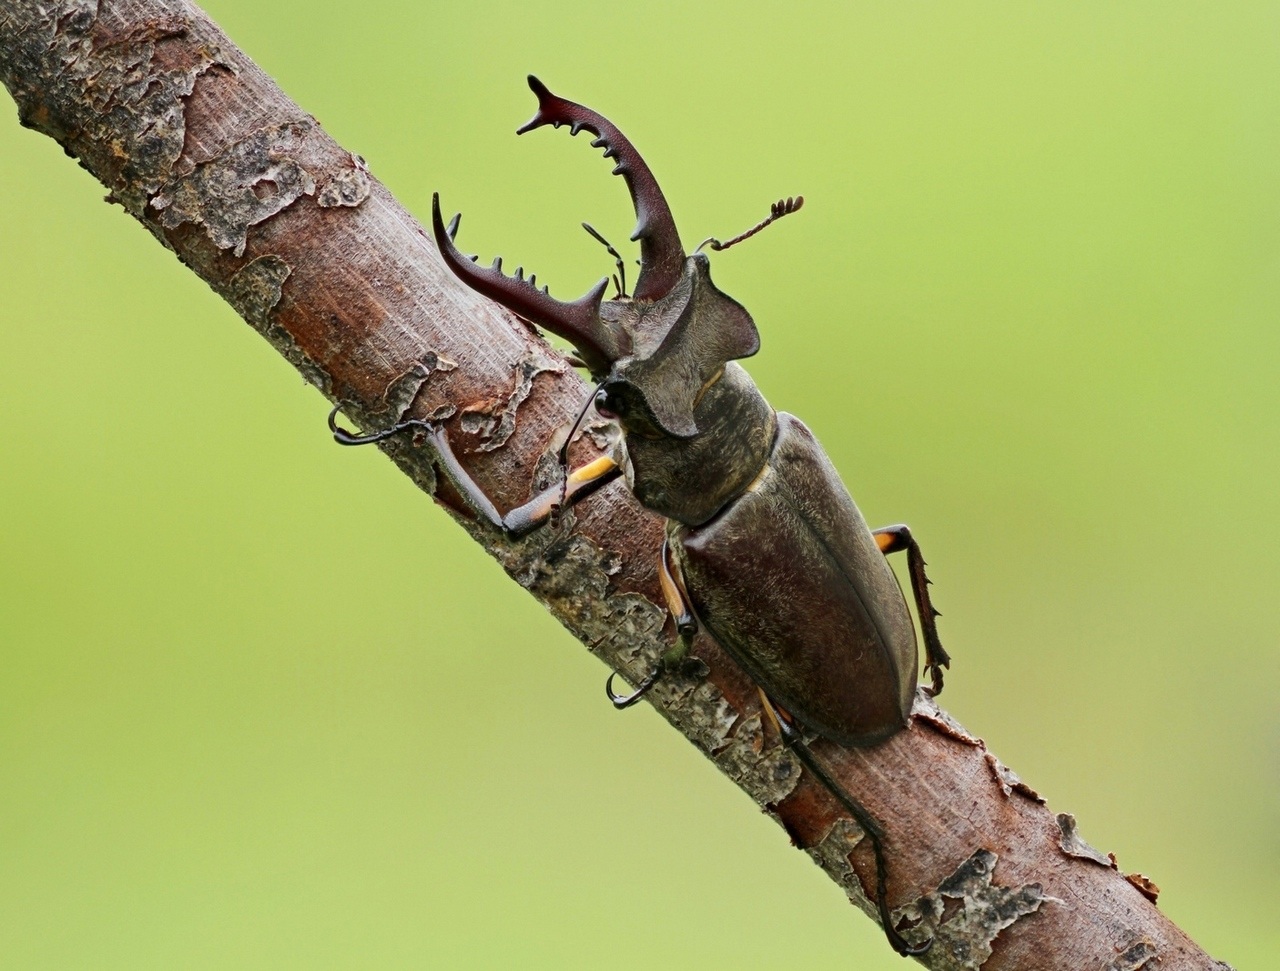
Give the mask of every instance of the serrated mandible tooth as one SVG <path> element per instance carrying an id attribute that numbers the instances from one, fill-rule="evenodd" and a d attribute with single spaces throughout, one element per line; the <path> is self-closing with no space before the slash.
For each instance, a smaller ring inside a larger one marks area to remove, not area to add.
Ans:
<path id="1" fill-rule="evenodd" d="M 635 241 L 640 239 L 649 233 L 651 228 L 650 221 L 642 218 L 638 221 L 634 230 L 630 237 L 630 241 Z"/>

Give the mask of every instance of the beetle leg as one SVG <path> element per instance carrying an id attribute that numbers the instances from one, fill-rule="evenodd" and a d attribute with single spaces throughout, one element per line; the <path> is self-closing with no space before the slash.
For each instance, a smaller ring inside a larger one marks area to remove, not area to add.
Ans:
<path id="1" fill-rule="evenodd" d="M 408 419 L 379 432 L 359 436 L 336 425 L 337 407 L 329 415 L 329 426 L 337 443 L 345 445 L 361 445 L 382 441 L 410 428 L 424 429 L 455 487 L 467 503 L 477 514 L 512 538 L 518 538 L 545 524 L 557 510 L 574 505 L 621 475 L 621 469 L 613 459 L 603 456 L 568 473 L 564 481 L 546 489 L 522 505 L 502 515 L 459 462 L 453 452 L 443 428 L 437 423 L 420 419 Z"/>
<path id="2" fill-rule="evenodd" d="M 906 550 L 908 559 L 908 571 L 920 621 L 926 654 L 925 671 L 931 674 L 931 686 L 926 689 L 931 697 L 941 693 L 943 686 L 943 668 L 949 668 L 950 657 L 941 644 L 937 631 L 936 618 L 941 615 L 933 606 L 928 591 L 929 581 L 925 572 L 926 564 L 918 544 L 913 537 L 908 526 L 900 524 L 873 530 L 873 534 L 882 553 L 886 555 Z"/>
<path id="3" fill-rule="evenodd" d="M 418 427 L 430 430 L 435 427 L 434 423 L 423 419 L 410 419 L 399 422 L 387 429 L 366 435 L 359 435 L 339 426 L 336 419 L 341 406 L 335 405 L 329 414 L 327 421 L 328 427 L 337 443 L 346 446 L 354 446 L 374 443 L 388 439 L 405 430 Z"/>
<path id="4" fill-rule="evenodd" d="M 673 574 L 669 541 L 664 538 L 659 561 L 659 579 L 661 588 L 676 629 L 677 638 L 674 644 L 663 654 L 652 672 L 643 679 L 632 694 L 623 696 L 614 693 L 612 686 L 616 673 L 610 675 L 606 683 L 606 692 L 614 706 L 620 710 L 629 707 L 639 701 L 665 674 L 680 669 L 701 669 L 705 674 L 706 666 L 698 659 L 689 657 L 688 653 L 692 639 L 698 630 L 698 624 L 688 597 L 678 563 Z"/>
<path id="5" fill-rule="evenodd" d="M 929 950 L 933 943 L 932 937 L 917 945 L 908 944 L 895 927 L 887 900 L 887 864 L 883 848 L 884 836 L 882 829 L 870 813 L 827 773 L 817 760 L 805 742 L 802 734 L 789 715 L 772 701 L 762 688 L 758 688 L 764 711 L 778 730 L 783 743 L 841 804 L 865 832 L 872 846 L 876 867 L 876 885 L 875 902 L 883 930 L 892 948 L 901 956 L 919 956 Z"/>
<path id="6" fill-rule="evenodd" d="M 662 665 L 660 663 L 654 670 L 641 681 L 634 692 L 628 695 L 618 695 L 613 690 L 613 680 L 618 676 L 616 672 L 610 674 L 606 682 L 606 694 L 616 709 L 621 710 L 632 706 L 637 702 L 655 686 L 664 673 Z"/>
<path id="7" fill-rule="evenodd" d="M 678 634 L 686 643 L 697 633 L 698 625 L 693 613 L 678 564 L 674 574 L 671 569 L 672 562 L 669 541 L 664 538 L 659 564 L 659 578 L 661 587 Z"/>
<path id="8" fill-rule="evenodd" d="M 622 470 L 612 458 L 602 456 L 569 472 L 564 482 L 551 486 L 521 506 L 510 511 L 503 518 L 503 527 L 512 538 L 523 536 L 548 522 L 553 515 L 580 502 L 621 475 Z M 459 468 L 457 472 L 449 470 L 456 484 L 463 485 L 458 478 Z M 466 485 L 478 492 L 478 487 L 467 477 Z"/>

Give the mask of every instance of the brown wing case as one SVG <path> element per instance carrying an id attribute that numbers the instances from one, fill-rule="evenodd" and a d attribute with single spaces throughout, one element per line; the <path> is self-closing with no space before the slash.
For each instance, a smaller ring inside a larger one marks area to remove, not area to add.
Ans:
<path id="1" fill-rule="evenodd" d="M 758 482 L 716 518 L 699 528 L 678 528 L 676 549 L 697 614 L 710 633 L 774 699 L 809 729 L 845 745 L 860 746 L 889 736 L 906 724 L 916 680 L 916 643 L 910 615 L 896 580 L 861 515 L 817 441 L 798 419 L 780 412 L 777 438 L 768 466 Z"/>

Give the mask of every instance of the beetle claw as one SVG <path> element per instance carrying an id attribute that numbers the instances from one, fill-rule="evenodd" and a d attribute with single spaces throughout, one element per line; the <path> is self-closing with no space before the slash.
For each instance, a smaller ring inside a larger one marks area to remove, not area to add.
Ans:
<path id="1" fill-rule="evenodd" d="M 354 446 L 374 443 L 388 439 L 408 428 L 425 428 L 429 434 L 437 431 L 438 425 L 434 422 L 421 419 L 409 419 L 401 421 L 384 430 L 363 435 L 357 434 L 337 424 L 337 416 L 340 409 L 340 405 L 335 405 L 329 414 L 327 421 L 328 427 L 337 443 L 346 446 Z"/>
<path id="2" fill-rule="evenodd" d="M 612 685 L 617 673 L 611 673 L 606 683 L 606 694 L 616 709 L 622 710 L 633 705 L 652 689 L 660 679 L 663 673 L 663 668 L 659 665 L 640 683 L 631 695 L 617 695 L 613 690 Z"/>

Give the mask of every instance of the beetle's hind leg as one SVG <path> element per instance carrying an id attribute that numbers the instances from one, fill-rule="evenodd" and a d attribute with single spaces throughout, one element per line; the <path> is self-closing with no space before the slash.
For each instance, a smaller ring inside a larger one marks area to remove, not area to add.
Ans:
<path id="1" fill-rule="evenodd" d="M 892 948 L 901 956 L 920 956 L 931 948 L 934 939 L 930 938 L 919 944 L 913 945 L 907 942 L 895 927 L 887 900 L 887 881 L 888 869 L 884 851 L 884 835 L 880 826 L 867 810 L 830 776 L 817 760 L 805 742 L 801 732 L 788 715 L 774 704 L 762 689 L 758 689 L 764 710 L 777 729 L 784 745 L 793 752 L 809 772 L 837 799 L 864 831 L 871 844 L 876 866 L 876 880 L 875 903 L 884 932 Z"/>
<path id="2" fill-rule="evenodd" d="M 941 644 L 937 631 L 936 618 L 942 615 L 933 606 L 928 590 L 930 583 L 925 572 L 926 564 L 919 546 L 906 525 L 900 524 L 877 529 L 872 531 L 881 552 L 886 555 L 906 550 L 908 560 L 908 570 L 921 626 L 926 655 L 925 669 L 931 676 L 931 685 L 927 690 L 932 697 L 938 695 L 943 689 L 943 668 L 949 668 L 950 657 Z"/>
<path id="3" fill-rule="evenodd" d="M 677 640 L 662 656 L 652 672 L 641 681 L 632 694 L 623 696 L 615 694 L 612 685 L 616 674 L 611 674 L 606 683 L 606 692 L 614 706 L 620 710 L 636 703 L 666 674 L 677 672 L 695 675 L 706 675 L 706 664 L 699 659 L 689 655 L 690 645 L 698 627 L 677 563 L 673 573 L 669 542 L 664 539 L 659 562 L 659 576 L 660 584 L 676 629 Z"/>

